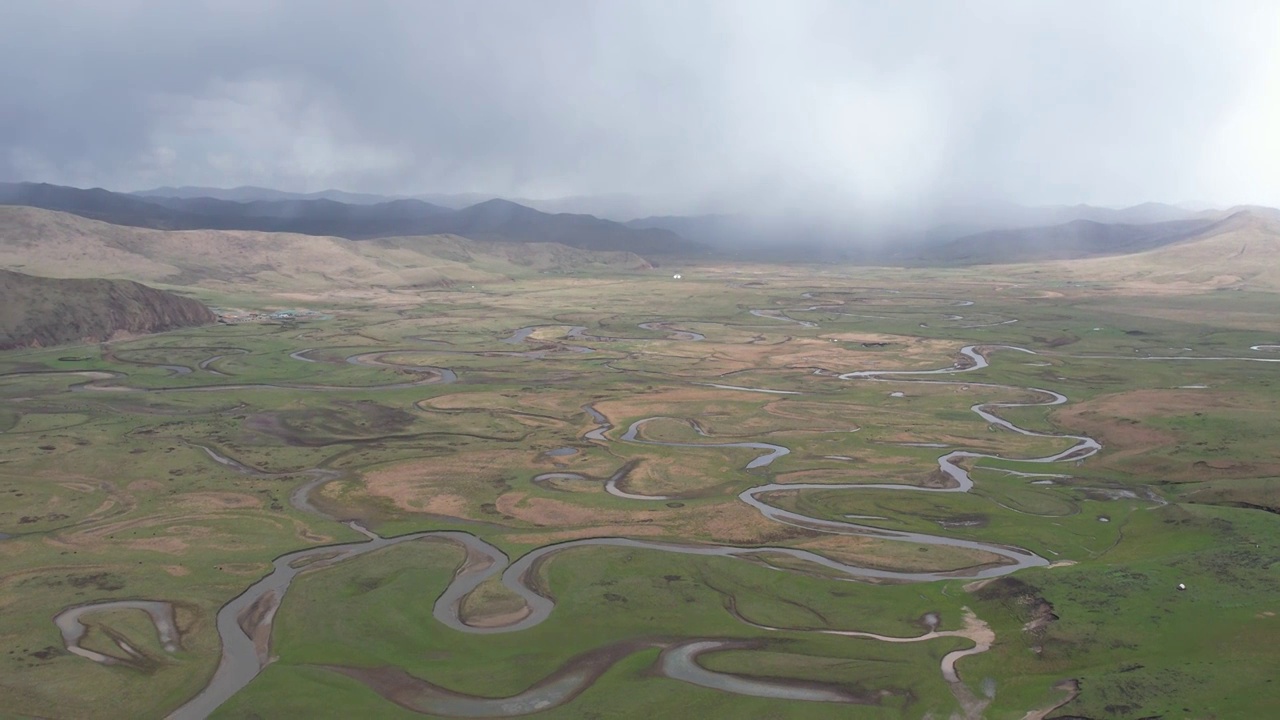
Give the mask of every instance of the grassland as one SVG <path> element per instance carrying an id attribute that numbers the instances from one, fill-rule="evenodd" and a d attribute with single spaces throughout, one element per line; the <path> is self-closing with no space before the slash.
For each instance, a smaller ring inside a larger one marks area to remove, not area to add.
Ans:
<path id="1" fill-rule="evenodd" d="M 865 700 L 860 705 L 791 701 L 725 693 L 662 676 L 657 644 L 622 657 L 576 698 L 534 717 L 684 717 L 1016 718 L 1064 700 L 1061 681 L 1078 680 L 1080 693 L 1049 717 L 1267 717 L 1280 713 L 1275 647 L 1280 640 L 1280 464 L 1272 439 L 1280 403 L 1279 354 L 1248 348 L 1280 341 L 1280 297 L 1189 286 L 1153 301 L 1146 285 L 1084 285 L 1069 279 L 1010 282 L 975 271 L 851 271 L 709 266 L 684 269 L 679 283 L 667 271 L 477 277 L 476 284 L 361 296 L 204 286 L 195 292 L 218 305 L 271 309 L 305 304 L 325 319 L 183 330 L 109 345 L 0 353 L 0 608 L 6 652 L 0 659 L 0 708 L 16 717 L 161 717 L 205 686 L 219 660 L 215 613 L 291 550 L 362 539 L 339 519 L 355 519 L 386 537 L 424 530 L 467 530 L 515 558 L 549 543 L 596 537 L 803 549 L 862 566 L 922 572 L 974 567 L 992 560 L 975 550 L 811 530 L 770 521 L 737 496 L 764 483 L 945 485 L 936 459 L 953 448 L 1001 456 L 964 460 L 975 483 L 969 494 L 876 489 L 779 491 L 766 498 L 771 505 L 833 522 L 854 514 L 873 527 L 1025 548 L 1054 563 L 989 580 L 964 577 L 925 583 L 846 582 L 810 563 L 770 556 L 749 560 L 603 547 L 566 549 L 538 566 L 535 580 L 557 603 L 548 620 L 521 632 L 478 635 L 445 628 L 431 612 L 464 556 L 451 544 L 415 540 L 300 575 L 277 612 L 268 668 L 217 712 L 216 717 L 421 717 L 333 667 L 394 668 L 456 692 L 499 698 L 521 692 L 573 658 L 614 642 L 717 638 L 755 644 L 703 656 L 704 667 L 737 676 L 826 683 Z M 108 599 L 157 599 L 174 603 L 182 648 L 168 654 L 140 611 L 90 613 L 84 647 L 118 656 L 121 637 L 151 662 L 104 666 L 67 652 L 51 617 L 67 607 Z M 938 670 L 943 655 L 973 644 L 956 636 L 900 644 L 814 633 L 825 628 L 917 637 L 935 612 L 943 630 L 958 630 L 967 607 L 996 633 L 991 649 L 958 661 L 961 683 L 948 684 Z M 1029 387 L 1064 393 L 1067 404 L 995 411 L 1022 429 L 1093 436 L 1104 450 L 1080 462 L 1027 463 L 1070 447 L 1069 439 L 1020 435 L 983 421 L 970 407 L 987 402 L 1035 402 Z M 855 370 L 924 370 L 950 366 L 963 345 L 1026 347 L 1037 354 L 990 350 L 990 367 L 963 375 L 839 381 L 834 375 Z M 706 445 L 754 440 L 792 450 L 766 467 L 746 468 L 761 450 L 626 443 L 619 439 L 630 423 L 653 416 L 643 439 Z M 465 615 L 500 620 L 521 605 L 496 581 L 466 600 Z M 311 497 L 316 514 L 290 500 L 320 470 L 333 471 Z M 707 336 L 696 343 L 637 326 L 657 321 Z M 638 500 L 607 493 L 606 481 L 625 467 L 622 490 L 663 500 Z M 614 427 L 596 441 L 587 404 Z M 522 342 L 504 342 L 517 328 L 539 326 Z M 534 483 L 544 473 L 572 473 L 579 478 Z M 458 381 L 445 382 L 428 368 L 451 368 Z"/>

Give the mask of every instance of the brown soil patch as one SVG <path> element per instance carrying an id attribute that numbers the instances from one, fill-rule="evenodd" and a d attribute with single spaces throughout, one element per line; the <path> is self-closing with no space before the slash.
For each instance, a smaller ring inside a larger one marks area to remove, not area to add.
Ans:
<path id="1" fill-rule="evenodd" d="M 258 659 L 262 663 L 267 662 L 269 658 L 271 629 L 270 621 L 279 605 L 279 597 L 277 591 L 271 591 L 261 596 L 241 612 L 237 619 L 238 624 L 244 634 L 252 639 Z"/>
<path id="2" fill-rule="evenodd" d="M 465 619 L 468 625 L 481 628 L 502 627 L 516 623 L 528 616 L 532 610 L 526 606 L 519 609 L 498 614 L 469 616 Z"/>
<path id="3" fill-rule="evenodd" d="M 137 480 L 128 484 L 126 489 L 131 492 L 156 492 L 164 489 L 164 485 L 154 480 Z"/>
<path id="4" fill-rule="evenodd" d="M 190 570 L 184 566 L 180 565 L 166 565 L 161 567 L 172 576 L 178 577 L 185 576 L 190 574 Z"/>
<path id="5" fill-rule="evenodd" d="M 972 593 L 979 591 L 990 584 L 999 579 L 1000 578 L 987 578 L 979 580 L 973 581 L 964 585 L 962 589 L 967 592 Z"/>

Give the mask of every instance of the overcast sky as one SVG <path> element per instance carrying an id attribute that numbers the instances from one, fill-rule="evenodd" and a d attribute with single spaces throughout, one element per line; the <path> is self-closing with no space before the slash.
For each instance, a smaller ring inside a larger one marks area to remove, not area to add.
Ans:
<path id="1" fill-rule="evenodd" d="M 160 185 L 261 185 L 302 192 L 330 188 L 381 193 L 480 191 L 527 198 L 610 193 L 859 208 L 992 199 L 1038 204 L 1132 204 L 1148 200 L 1280 203 L 1280 2 L 1103 1 L 1099 2 L 821 2 L 773 1 L 395 2 L 274 1 L 4 0 L 0 10 L 0 178 L 133 190 Z"/>

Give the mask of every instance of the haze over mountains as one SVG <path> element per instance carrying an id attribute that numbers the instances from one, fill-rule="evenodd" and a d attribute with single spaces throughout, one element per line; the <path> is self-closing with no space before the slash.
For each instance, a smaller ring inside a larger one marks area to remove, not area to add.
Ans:
<path id="1" fill-rule="evenodd" d="M 457 210 L 417 199 L 393 199 L 335 191 L 300 195 L 247 187 L 212 192 L 222 197 L 199 196 L 206 188 L 157 189 L 140 195 L 33 183 L 0 184 L 0 203 L 59 211 L 120 226 L 157 230 L 236 231 L 295 236 L 289 243 L 304 243 L 305 236 L 366 242 L 374 239 L 438 236 L 520 245 L 549 243 L 592 251 L 632 253 L 648 260 L 715 258 L 785 262 L 833 262 L 911 266 L 1027 263 L 1135 254 L 1238 232 L 1247 226 L 1267 236 L 1280 222 L 1280 210 L 1256 207 L 1202 210 L 1153 202 L 1118 210 L 1085 205 L 1037 207 L 990 203 L 933 208 L 914 217 L 872 227 L 807 217 L 720 215 L 643 217 L 622 223 L 585 214 L 552 214 L 496 197 Z M 7 213 L 0 220 L 12 223 L 26 215 Z M 100 234 L 115 236 L 119 231 L 100 229 Z M 260 239 L 269 248 L 280 241 Z M 76 230 L 89 237 L 94 231 Z"/>
<path id="2" fill-rule="evenodd" d="M 244 187 L 215 198 L 176 188 L 177 196 L 127 194 L 40 184 L 0 184 L 0 349 L 105 340 L 122 333 L 146 333 L 213 321 L 213 316 L 199 302 L 130 281 L 213 292 L 247 288 L 283 297 L 320 299 L 338 293 L 359 298 L 468 283 L 503 282 L 537 273 L 644 272 L 656 263 L 743 260 L 913 266 L 1005 265 L 1009 278 L 1034 278 L 1044 270 L 1081 280 L 1193 284 L 1208 288 L 1280 289 L 1280 210 L 1258 207 L 1203 210 L 1151 203 L 1120 210 L 1087 206 L 1029 208 L 1011 205 L 966 206 L 943 209 L 869 239 L 865 231 L 804 217 L 766 218 L 726 215 L 648 217 L 620 223 L 583 214 L 550 214 L 502 199 L 489 199 L 457 210 L 419 200 L 328 192 L 303 197 Z"/>
<path id="3" fill-rule="evenodd" d="M 62 212 L 26 207 L 0 206 L 0 267 L 40 276 L 121 278 L 175 286 L 230 287 L 251 285 L 260 290 L 305 290 L 310 291 L 434 286 L 502 280 L 527 273 L 591 270 L 643 270 L 651 266 L 635 253 L 585 250 L 554 243 L 523 243 L 480 241 L 449 235 L 382 238 L 358 241 L 335 237 L 287 233 L 231 230 L 195 230 L 167 231 L 110 224 Z"/>
<path id="4" fill-rule="evenodd" d="M 636 229 L 588 215 L 547 214 L 504 200 L 494 199 L 456 210 L 410 199 L 368 204 L 341 203 L 330 199 L 233 201 L 202 197 L 140 197 L 98 189 L 81 189 L 46 184 L 0 183 L 0 204 L 22 205 L 66 212 L 119 225 L 169 230 L 214 229 L 297 233 L 359 239 L 419 235 L 454 234 L 474 239 L 519 242 L 552 242 L 594 250 L 632 251 L 647 254 L 697 254 L 699 247 L 664 229 Z"/>

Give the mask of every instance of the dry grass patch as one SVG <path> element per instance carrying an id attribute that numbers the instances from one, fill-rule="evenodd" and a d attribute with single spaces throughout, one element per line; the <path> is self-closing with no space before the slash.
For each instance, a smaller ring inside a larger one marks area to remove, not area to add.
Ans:
<path id="1" fill-rule="evenodd" d="M 541 533 L 525 533 L 506 536 L 506 539 L 516 543 L 541 546 L 548 544 L 588 538 L 647 536 L 661 535 L 665 533 L 664 528 L 652 525 L 604 525 Z"/>
<path id="2" fill-rule="evenodd" d="M 635 511 L 611 510 L 578 506 L 568 502 L 528 496 L 524 493 L 510 493 L 498 499 L 498 508 L 502 513 L 541 527 L 562 528 L 557 534 L 591 537 L 603 527 L 607 527 L 611 535 L 666 535 L 675 539 L 743 545 L 759 545 L 812 536 L 812 532 L 770 521 L 755 510 L 733 498 L 717 504 L 675 508 L 657 507 Z M 546 538 L 542 534 L 528 537 Z"/>
<path id="3" fill-rule="evenodd" d="M 1171 449 L 1195 438 L 1176 431 L 1154 427 L 1142 421 L 1153 418 L 1166 419 L 1203 413 L 1211 417 L 1226 414 L 1253 416 L 1250 421 L 1260 428 L 1280 411 L 1275 400 L 1264 395 L 1198 390 L 1139 390 L 1102 396 L 1059 409 L 1051 417 L 1057 424 L 1074 432 L 1084 432 L 1099 440 L 1105 448 L 1098 461 L 1141 476 L 1157 476 L 1180 481 L 1232 477 L 1280 476 L 1280 462 L 1255 461 L 1237 456 L 1193 461 L 1155 455 L 1157 451 Z"/>
<path id="4" fill-rule="evenodd" d="M 865 461 L 856 464 L 852 463 L 840 468 L 830 468 L 802 470 L 780 474 L 773 480 L 780 484 L 836 484 L 853 483 L 882 484 L 886 483 L 916 486 L 926 486 L 932 476 L 936 471 L 936 464 L 919 462 L 906 458 L 892 458 L 900 461 L 902 468 L 888 467 L 878 461 L 873 465 Z"/>
<path id="5" fill-rule="evenodd" d="M 818 423 L 829 423 L 841 429 L 856 427 L 852 419 L 884 412 L 878 409 L 866 406 L 839 402 L 817 402 L 797 400 L 779 400 L 767 403 L 762 409 L 767 413 L 776 417 L 800 421 L 808 426 Z"/>
<path id="6" fill-rule="evenodd" d="M 891 541 L 851 535 L 830 535 L 796 544 L 795 547 L 818 553 L 846 564 L 879 569 L 915 572 L 944 572 L 995 564 L 1001 564 L 1005 561 L 1000 556 L 982 551 L 935 545 L 920 545 L 915 543 Z"/>
<path id="7" fill-rule="evenodd" d="M 1137 390 L 1102 396 L 1065 406 L 1053 412 L 1052 419 L 1060 425 L 1073 431 L 1084 431 L 1103 442 L 1111 450 L 1118 451 L 1116 456 L 1137 454 L 1177 440 L 1173 433 L 1138 424 L 1142 419 L 1215 410 L 1234 410 L 1273 413 L 1277 411 L 1274 401 L 1253 395 L 1195 390 Z"/>
<path id="8" fill-rule="evenodd" d="M 438 396 L 422 401 L 422 406 L 443 410 L 500 410 L 550 414 L 559 417 L 567 417 L 581 413 L 580 407 L 582 402 L 566 394 L 560 393 L 481 392 L 472 393 L 456 393 Z"/>
<path id="9" fill-rule="evenodd" d="M 256 509 L 262 506 L 261 499 L 245 493 L 219 492 L 200 492 L 198 493 L 187 493 L 176 498 L 177 505 L 182 509 L 203 512 L 208 512 L 229 509 Z"/>
<path id="10" fill-rule="evenodd" d="M 1248 312 L 1236 310 L 1180 308 L 1134 306 L 1106 304 L 1105 309 L 1109 312 L 1133 316 L 1251 331 L 1263 331 L 1273 333 L 1280 333 L 1280 315 L 1269 312 Z M 1242 355 L 1249 354 L 1247 348 L 1242 347 L 1234 350 Z"/>
<path id="11" fill-rule="evenodd" d="M 798 368 L 819 367 L 833 369 L 911 369 L 919 367 L 931 368 L 947 362 L 958 350 L 956 343 L 948 341 L 871 333 L 831 333 L 818 338 L 792 338 L 782 343 L 770 345 L 748 344 L 717 348 L 717 355 L 758 368 Z M 848 343 L 891 343 L 893 352 L 863 351 L 838 344 L 832 340 Z"/>
<path id="12" fill-rule="evenodd" d="M 124 547 L 134 550 L 142 550 L 158 552 L 173 555 L 184 555 L 190 544 L 186 540 L 176 537 L 163 537 L 128 541 L 123 543 Z"/>
<path id="13" fill-rule="evenodd" d="M 608 455 L 597 452 L 580 451 L 571 456 L 549 456 L 542 452 L 536 452 L 528 456 L 531 468 L 539 472 L 570 472 L 602 480 L 610 476 L 620 468 L 622 462 Z"/>
<path id="14" fill-rule="evenodd" d="M 512 592 L 502 584 L 501 575 L 489 578 L 462 599 L 459 609 L 460 619 L 469 625 L 477 627 L 498 627 L 517 622 L 529 614 L 530 609 L 521 597 Z"/>
<path id="15" fill-rule="evenodd" d="M 368 471 L 363 474 L 363 492 L 372 497 L 388 500 L 398 509 L 411 512 L 423 512 L 469 518 L 468 508 L 491 501 L 515 482 L 517 478 L 531 470 L 532 455 L 526 450 L 493 450 L 481 452 L 468 452 L 408 461 Z"/>
<path id="16" fill-rule="evenodd" d="M 747 546 L 777 543 L 801 537 L 813 536 L 813 532 L 769 520 L 757 511 L 735 499 L 716 505 L 685 508 L 672 514 L 671 520 L 666 522 L 667 526 L 677 528 L 681 536 L 708 540 L 712 542 Z"/>
<path id="17" fill-rule="evenodd" d="M 626 418 L 639 418 L 657 416 L 689 417 L 719 414 L 748 417 L 752 409 L 744 407 L 743 397 L 731 398 L 725 391 L 695 387 L 676 387 L 659 389 L 640 395 L 619 399 L 604 400 L 596 403 L 594 407 L 616 425 Z"/>
<path id="18" fill-rule="evenodd" d="M 269 563 L 251 562 L 245 563 L 224 563 L 213 566 L 219 571 L 228 574 L 238 576 L 254 576 L 265 575 L 271 566 Z"/>
<path id="19" fill-rule="evenodd" d="M 624 525 L 645 521 L 654 522 L 655 513 L 646 511 L 634 512 L 585 507 L 559 500 L 529 496 L 521 492 L 512 492 L 500 496 L 496 503 L 499 512 L 537 526 L 552 527 L 595 525 L 603 523 Z"/>
<path id="20" fill-rule="evenodd" d="M 627 476 L 621 484 L 624 489 L 635 494 L 648 495 L 689 495 L 722 485 L 729 480 L 735 469 L 727 467 L 719 468 L 719 472 L 692 466 L 688 458 L 664 457 L 644 458 Z"/>

